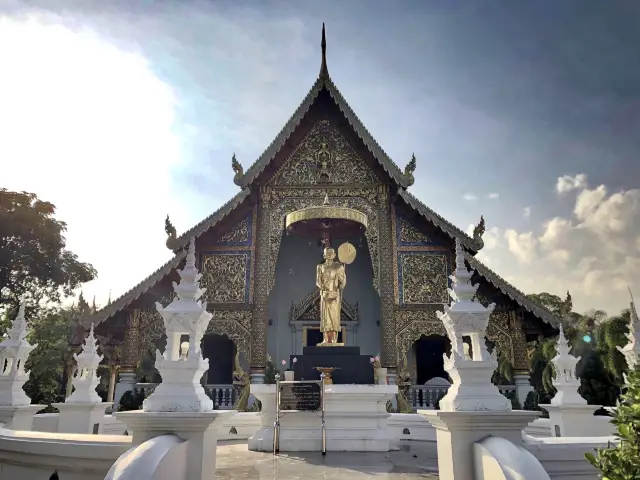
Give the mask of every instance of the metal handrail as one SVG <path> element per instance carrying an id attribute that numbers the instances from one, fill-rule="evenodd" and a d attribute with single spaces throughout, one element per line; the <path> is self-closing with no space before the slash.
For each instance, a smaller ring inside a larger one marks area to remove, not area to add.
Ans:
<path id="1" fill-rule="evenodd" d="M 276 415 L 274 423 L 273 454 L 276 455 L 279 453 L 280 441 L 280 418 L 281 414 L 280 405 L 280 385 L 283 384 L 289 385 L 298 384 L 319 384 L 320 388 L 320 399 L 321 421 L 321 452 L 323 456 L 326 455 L 326 435 L 325 412 L 325 405 L 324 400 L 325 390 L 324 373 L 321 373 L 319 381 L 315 380 L 301 381 L 280 381 L 280 374 L 275 374 L 276 386 Z"/>

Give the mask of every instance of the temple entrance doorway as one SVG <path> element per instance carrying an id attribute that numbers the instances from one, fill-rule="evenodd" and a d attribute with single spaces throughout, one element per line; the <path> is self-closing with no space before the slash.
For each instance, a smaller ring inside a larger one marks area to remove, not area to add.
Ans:
<path id="1" fill-rule="evenodd" d="M 209 367 L 206 383 L 210 385 L 231 385 L 233 382 L 233 375 L 235 354 L 236 348 L 234 342 L 224 335 L 212 334 L 204 335 L 202 348 L 203 358 L 209 358 Z"/>
<path id="2" fill-rule="evenodd" d="M 437 377 L 448 378 L 448 374 L 444 370 L 443 354 L 450 354 L 450 341 L 447 337 L 438 335 L 423 336 L 414 343 L 416 374 L 416 385 L 423 385 L 432 378 Z"/>

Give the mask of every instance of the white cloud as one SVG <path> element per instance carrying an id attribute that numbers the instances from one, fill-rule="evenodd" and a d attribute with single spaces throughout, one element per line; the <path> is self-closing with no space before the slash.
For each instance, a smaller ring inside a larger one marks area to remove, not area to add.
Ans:
<path id="1" fill-rule="evenodd" d="M 499 198 L 500 194 L 496 192 L 492 192 L 487 195 L 487 198 L 494 200 Z"/>
<path id="2" fill-rule="evenodd" d="M 573 215 L 567 218 L 559 216 L 550 219 L 543 223 L 537 231 L 520 232 L 512 228 L 504 232 L 505 245 L 498 243 L 494 249 L 486 252 L 491 260 L 493 268 L 505 278 L 511 278 L 514 284 L 526 293 L 545 291 L 563 296 L 567 289 L 571 291 L 577 311 L 585 311 L 591 308 L 603 309 L 614 315 L 627 306 L 629 301 L 627 287 L 640 284 L 640 214 L 640 190 L 633 189 L 610 194 L 605 186 L 589 188 L 586 175 L 575 181 L 563 177 L 558 180 L 558 192 L 577 191 Z"/>
<path id="3" fill-rule="evenodd" d="M 84 287 L 86 297 L 98 294 L 97 303 L 104 303 L 111 287 L 115 298 L 158 267 L 171 254 L 164 245 L 163 219 L 168 212 L 180 214 L 180 197 L 174 192 L 171 173 L 181 162 L 181 143 L 174 130 L 176 99 L 172 90 L 156 77 L 143 57 L 114 47 L 89 30 L 71 30 L 52 21 L 31 16 L 20 21 L 0 16 L 0 138 L 0 157 L 3 188 L 33 192 L 57 206 L 57 217 L 68 223 L 68 247 L 98 270 L 99 278 Z"/>
<path id="4" fill-rule="evenodd" d="M 534 237 L 532 232 L 524 233 L 519 233 L 512 229 L 508 229 L 505 233 L 505 237 L 507 241 L 508 249 L 519 261 L 526 264 L 530 264 L 536 257 L 537 239 Z"/>
<path id="5" fill-rule="evenodd" d="M 587 180 L 587 176 L 584 174 L 580 174 L 573 176 L 565 175 L 558 178 L 556 185 L 556 189 L 557 193 L 561 194 L 569 192 L 573 190 L 582 188 L 586 186 Z"/>
<path id="6" fill-rule="evenodd" d="M 471 193 L 465 193 L 462 198 L 467 201 L 473 201 L 477 200 L 477 196 L 475 194 Z"/>
<path id="7" fill-rule="evenodd" d="M 531 213 L 531 207 L 527 206 L 523 208 L 523 217 L 527 218 L 530 217 Z"/>

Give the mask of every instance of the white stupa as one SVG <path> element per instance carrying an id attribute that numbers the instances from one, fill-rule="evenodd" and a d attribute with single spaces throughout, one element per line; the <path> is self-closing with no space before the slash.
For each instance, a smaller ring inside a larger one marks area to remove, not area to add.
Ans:
<path id="1" fill-rule="evenodd" d="M 629 331 L 626 335 L 628 342 L 624 347 L 617 347 L 619 351 L 623 354 L 627 363 L 629 370 L 634 369 L 640 360 L 640 322 L 633 298 L 632 296 L 630 307 L 630 314 Z"/>
<path id="2" fill-rule="evenodd" d="M 162 378 L 162 383 L 157 386 L 153 394 L 144 401 L 143 408 L 144 412 L 209 412 L 213 410 L 213 402 L 206 394 L 200 380 L 209 367 L 209 359 L 204 359 L 199 345 L 213 315 L 206 310 L 206 303 L 199 300 L 205 290 L 199 287 L 200 275 L 196 267 L 195 240 L 191 239 L 184 269 L 178 271 L 181 278 L 180 284 L 172 283 L 177 297 L 165 309 L 157 302 L 156 307 L 163 319 L 167 337 L 167 345 L 163 355 L 157 349 L 155 365 Z M 181 338 L 188 334 L 188 350 L 181 347 Z"/>
<path id="3" fill-rule="evenodd" d="M 94 325 L 92 324 L 89 333 L 84 342 L 81 353 L 73 354 L 77 364 L 77 368 L 72 381 L 75 391 L 66 399 L 65 403 L 98 403 L 102 402 L 101 397 L 97 394 L 96 389 L 100 380 L 97 371 L 103 356 L 98 354 L 97 347 L 97 340 L 94 334 Z"/>
<path id="4" fill-rule="evenodd" d="M 554 367 L 554 378 L 552 383 L 557 390 L 556 394 L 551 400 L 551 405 L 586 405 L 587 401 L 577 392 L 580 386 L 580 381 L 576 374 L 576 367 L 581 357 L 575 357 L 570 352 L 571 348 L 564 334 L 563 327 L 560 323 L 556 349 L 557 354 L 551 361 Z"/>
<path id="5" fill-rule="evenodd" d="M 0 344 L 0 406 L 19 406 L 30 405 L 31 401 L 22 388 L 29 376 L 25 371 L 24 367 L 30 353 L 35 349 L 37 345 L 31 345 L 27 340 L 27 323 L 25 317 L 25 303 L 23 299 L 20 304 L 18 314 L 12 323 L 10 330 L 7 332 L 7 336 Z"/>
<path id="6" fill-rule="evenodd" d="M 495 303 L 486 307 L 473 299 L 478 287 L 471 284 L 472 271 L 467 270 L 465 263 L 463 248 L 459 240 L 456 240 L 456 269 L 451 278 L 454 287 L 448 290 L 453 302 L 442 313 L 438 312 L 438 318 L 443 322 L 451 343 L 451 355 L 444 355 L 444 367 L 453 381 L 447 393 L 440 401 L 440 411 L 511 411 L 511 402 L 499 392 L 498 388 L 491 382 L 491 378 L 498 365 L 495 352 L 490 355 L 486 347 L 485 336 L 490 316 L 495 307 Z M 465 353 L 463 336 L 469 336 L 471 340 L 471 356 Z"/>

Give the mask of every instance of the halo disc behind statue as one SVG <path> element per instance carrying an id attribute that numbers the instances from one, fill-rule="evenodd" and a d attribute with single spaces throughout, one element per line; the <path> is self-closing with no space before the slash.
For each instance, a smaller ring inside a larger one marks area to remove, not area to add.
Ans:
<path id="1" fill-rule="evenodd" d="M 338 247 L 338 258 L 340 262 L 348 265 L 349 264 L 353 263 L 356 257 L 356 249 L 350 242 L 345 242 Z"/>

